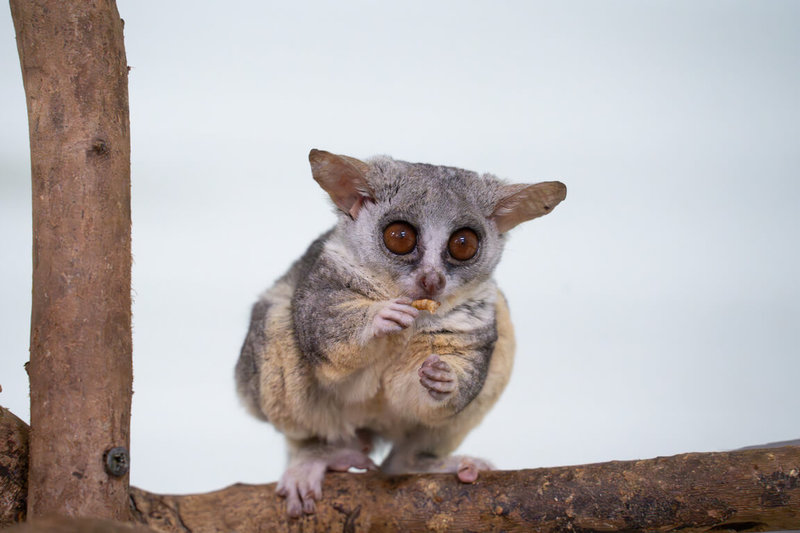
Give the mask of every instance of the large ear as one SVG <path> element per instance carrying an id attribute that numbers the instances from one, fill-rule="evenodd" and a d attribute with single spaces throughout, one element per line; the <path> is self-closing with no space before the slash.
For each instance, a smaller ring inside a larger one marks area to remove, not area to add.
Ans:
<path id="1" fill-rule="evenodd" d="M 367 164 L 357 159 L 346 156 L 333 154 L 326 151 L 312 149 L 308 155 L 313 177 L 329 195 L 337 207 L 355 219 L 364 201 L 372 199 L 372 192 L 365 178 L 369 168 Z"/>
<path id="2" fill-rule="evenodd" d="M 500 233 L 504 233 L 521 223 L 547 214 L 566 197 L 566 187 L 563 183 L 556 181 L 526 185 L 511 185 L 505 186 L 505 194 L 497 203 L 493 212 L 489 218 L 494 220 Z"/>

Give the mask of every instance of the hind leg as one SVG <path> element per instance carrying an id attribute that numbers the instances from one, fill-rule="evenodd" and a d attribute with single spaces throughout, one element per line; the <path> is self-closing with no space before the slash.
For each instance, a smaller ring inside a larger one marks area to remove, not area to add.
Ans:
<path id="1" fill-rule="evenodd" d="M 455 473 L 460 482 L 471 483 L 476 481 L 480 471 L 494 470 L 494 466 L 489 461 L 479 458 L 463 455 L 451 455 L 469 431 L 480 419 L 479 413 L 462 412 L 451 420 L 449 424 L 436 427 L 418 426 L 414 429 L 405 433 L 401 438 L 395 440 L 391 451 L 381 465 L 381 470 L 388 474 L 415 473 Z"/>
<path id="2" fill-rule="evenodd" d="M 449 455 L 439 456 L 423 451 L 414 451 L 413 447 L 409 448 L 401 446 L 395 447 L 386 459 L 381 465 L 381 470 L 389 474 L 408 473 L 454 473 L 462 483 L 472 483 L 476 481 L 480 471 L 494 470 L 494 466 L 488 461 L 483 459 L 464 455 Z"/>

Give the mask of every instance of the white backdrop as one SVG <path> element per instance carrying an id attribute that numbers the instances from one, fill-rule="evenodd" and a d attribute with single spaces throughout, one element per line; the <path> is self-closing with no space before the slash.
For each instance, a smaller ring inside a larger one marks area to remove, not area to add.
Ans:
<path id="1" fill-rule="evenodd" d="M 155 492 L 200 492 L 239 482 L 269 482 L 278 478 L 285 462 L 282 439 L 273 429 L 248 417 L 235 398 L 232 375 L 253 300 L 335 219 L 324 194 L 311 179 L 306 157 L 312 146 L 361 158 L 384 152 L 401 159 L 459 166 L 519 181 L 559 179 L 569 185 L 568 199 L 551 215 L 515 229 L 496 277 L 509 298 L 518 333 L 517 363 L 509 388 L 494 410 L 460 450 L 491 459 L 506 470 L 725 449 L 799 437 L 800 253 L 800 46 L 799 3 L 691 0 L 446 2 L 231 2 L 119 0 L 131 73 L 134 285 L 134 397 L 132 427 L 132 483 Z M 30 187 L 25 103 L 10 13 L 0 7 L 0 381 L 0 403 L 27 420 L 27 359 L 30 307 Z"/>

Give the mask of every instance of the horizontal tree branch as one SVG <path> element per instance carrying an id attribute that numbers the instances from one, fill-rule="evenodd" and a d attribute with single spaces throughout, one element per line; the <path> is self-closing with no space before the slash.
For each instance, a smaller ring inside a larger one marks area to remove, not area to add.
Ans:
<path id="1" fill-rule="evenodd" d="M 550 532 L 583 531 L 754 531 L 800 529 L 800 445 L 716 453 L 694 453 L 636 461 L 618 461 L 578 466 L 481 473 L 478 483 L 470 485 L 459 483 L 454 476 L 441 474 L 388 476 L 377 473 L 356 474 L 328 473 L 323 486 L 323 497 L 314 515 L 296 521 L 287 517 L 283 501 L 275 495 L 275 485 L 234 485 L 212 493 L 185 495 L 158 495 L 133 487 L 130 493 L 132 520 L 160 532 L 185 532 L 307 530 L 356 532 L 363 531 L 535 531 Z M 0 463 L 9 452 L 0 445 Z M 7 509 L 0 509 L 0 525 L 5 515 Z M 11 418 L 0 417 L 0 425 Z"/>
<path id="2" fill-rule="evenodd" d="M 287 518 L 283 501 L 274 495 L 275 485 L 235 485 L 213 493 L 181 496 L 159 496 L 132 487 L 131 497 L 137 520 L 159 531 L 258 531 L 262 528 L 327 530 L 356 531 L 535 531 L 550 532 L 577 531 L 642 531 L 665 530 L 700 531 L 732 529 L 738 531 L 800 529 L 800 446 L 720 453 L 695 453 L 662 458 L 531 470 L 485 472 L 474 485 L 460 484 L 452 474 L 391 476 L 376 474 L 329 474 L 324 483 L 322 499 L 315 515 L 298 521 Z"/>

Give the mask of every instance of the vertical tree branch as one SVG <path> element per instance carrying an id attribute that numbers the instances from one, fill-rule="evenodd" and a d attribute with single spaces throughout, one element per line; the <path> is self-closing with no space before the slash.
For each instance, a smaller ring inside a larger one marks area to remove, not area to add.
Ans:
<path id="1" fill-rule="evenodd" d="M 55 514 L 128 519 L 128 476 L 112 477 L 104 470 L 104 452 L 115 446 L 128 449 L 132 374 L 131 353 L 130 145 L 126 59 L 123 40 L 123 24 L 113 0 L 11 0 L 28 110 L 32 172 L 33 223 L 33 289 L 30 350 L 31 422 L 28 516 Z"/>

